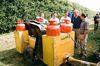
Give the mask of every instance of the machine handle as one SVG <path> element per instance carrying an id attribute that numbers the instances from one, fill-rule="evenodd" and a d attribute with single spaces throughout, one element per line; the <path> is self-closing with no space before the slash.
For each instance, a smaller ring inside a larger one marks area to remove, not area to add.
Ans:
<path id="1" fill-rule="evenodd" d="M 77 62 L 83 64 L 85 64 L 89 66 L 96 66 L 98 64 L 94 63 L 85 61 L 76 59 L 72 57 L 67 55 L 65 59 L 64 58 L 65 61 L 64 62 L 70 61 L 68 62 Z"/>

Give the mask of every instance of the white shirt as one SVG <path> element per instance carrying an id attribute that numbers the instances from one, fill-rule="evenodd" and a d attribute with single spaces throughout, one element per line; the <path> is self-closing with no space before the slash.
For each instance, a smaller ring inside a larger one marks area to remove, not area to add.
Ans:
<path id="1" fill-rule="evenodd" d="M 43 18 L 43 21 L 42 24 L 47 24 L 48 22 L 49 21 Z M 43 17 L 41 17 L 37 16 L 36 19 L 41 18 Z"/>
<path id="2" fill-rule="evenodd" d="M 56 20 L 57 23 L 61 23 L 60 22 L 58 18 L 52 18 L 49 20 Z"/>
<path id="3" fill-rule="evenodd" d="M 69 20 L 71 23 L 71 18 L 67 16 L 68 17 L 61 17 L 61 18 L 60 22 L 64 22 L 64 19 Z"/>

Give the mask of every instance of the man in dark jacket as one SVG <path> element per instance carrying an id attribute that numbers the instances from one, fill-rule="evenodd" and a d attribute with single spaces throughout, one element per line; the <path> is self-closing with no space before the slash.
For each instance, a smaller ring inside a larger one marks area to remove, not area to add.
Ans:
<path id="1" fill-rule="evenodd" d="M 76 9 L 75 9 L 71 20 L 73 24 L 73 29 L 75 32 L 75 40 L 77 43 L 78 34 L 80 26 L 82 21 L 79 15 L 79 11 Z M 75 42 L 75 48 L 77 46 Z"/>
<path id="2" fill-rule="evenodd" d="M 99 14 L 96 14 L 96 16 L 94 16 L 94 30 L 95 32 L 98 28 L 100 18 Z"/>

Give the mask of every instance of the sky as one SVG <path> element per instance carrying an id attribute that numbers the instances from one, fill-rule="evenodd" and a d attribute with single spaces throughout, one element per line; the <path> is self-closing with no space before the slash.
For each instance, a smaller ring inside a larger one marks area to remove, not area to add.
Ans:
<path id="1" fill-rule="evenodd" d="M 100 11 L 100 1 L 98 0 L 68 0 L 70 1 L 78 3 L 83 6 L 95 11 Z"/>

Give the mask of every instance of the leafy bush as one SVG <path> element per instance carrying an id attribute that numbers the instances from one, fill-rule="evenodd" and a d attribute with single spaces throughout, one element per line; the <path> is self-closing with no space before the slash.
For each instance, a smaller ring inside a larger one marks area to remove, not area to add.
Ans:
<path id="1" fill-rule="evenodd" d="M 11 31 L 14 26 L 15 28 L 15 23 L 18 18 L 25 18 L 23 19 L 35 18 L 39 11 L 40 13 L 40 11 L 46 13 L 46 18 L 50 18 L 49 17 L 51 13 L 51 12 L 56 11 L 60 13 L 64 13 L 62 12 L 66 9 L 67 3 L 68 2 L 63 1 L 62 3 L 60 0 L 56 1 L 52 0 L 0 0 L 0 33 L 3 33 Z"/>

